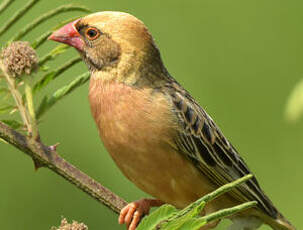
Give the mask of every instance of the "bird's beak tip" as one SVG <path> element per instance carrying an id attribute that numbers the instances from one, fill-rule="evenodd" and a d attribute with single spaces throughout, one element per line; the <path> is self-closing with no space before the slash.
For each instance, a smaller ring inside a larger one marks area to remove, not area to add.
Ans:
<path id="1" fill-rule="evenodd" d="M 54 32 L 46 39 L 49 40 L 57 41 L 56 36 L 54 33 Z"/>
<path id="2" fill-rule="evenodd" d="M 63 43 L 71 46 L 81 51 L 83 49 L 84 43 L 82 39 L 81 40 L 81 36 L 77 30 L 75 26 L 78 20 L 76 20 L 76 21 L 68 23 L 59 29 L 53 32 L 48 38 L 48 40 L 50 40 Z"/>

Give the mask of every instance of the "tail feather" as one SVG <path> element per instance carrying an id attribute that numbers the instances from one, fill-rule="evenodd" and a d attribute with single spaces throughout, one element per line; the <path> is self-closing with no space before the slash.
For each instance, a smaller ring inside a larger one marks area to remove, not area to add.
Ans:
<path id="1" fill-rule="evenodd" d="M 265 220 L 265 223 L 269 225 L 275 230 L 296 230 L 296 229 L 284 216 L 280 213 L 279 212 L 276 219 L 270 218 L 267 220 Z"/>

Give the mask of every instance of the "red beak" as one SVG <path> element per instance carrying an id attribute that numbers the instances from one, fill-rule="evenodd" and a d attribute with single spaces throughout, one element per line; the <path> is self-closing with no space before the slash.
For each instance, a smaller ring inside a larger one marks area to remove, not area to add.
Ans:
<path id="1" fill-rule="evenodd" d="M 80 51 L 83 51 L 84 43 L 84 42 L 81 37 L 75 26 L 75 25 L 78 21 L 77 19 L 76 21 L 69 23 L 51 34 L 48 38 L 50 40 L 56 41 L 59 42 L 64 43 L 73 47 Z"/>

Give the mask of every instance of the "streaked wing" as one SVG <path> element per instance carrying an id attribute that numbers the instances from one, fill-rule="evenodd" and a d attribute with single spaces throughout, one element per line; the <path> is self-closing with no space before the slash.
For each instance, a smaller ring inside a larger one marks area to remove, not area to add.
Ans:
<path id="1" fill-rule="evenodd" d="M 218 127 L 211 118 L 179 84 L 172 79 L 166 86 L 167 91 L 172 99 L 174 110 L 180 127 L 178 135 L 175 141 L 177 147 L 179 151 L 186 155 L 202 173 L 206 175 L 218 186 L 220 186 L 235 180 L 247 174 L 251 173 L 247 166 L 235 149 L 224 136 Z M 270 216 L 276 219 L 277 211 L 272 203 L 263 192 L 254 176 L 253 178 L 230 193 L 233 197 L 241 202 L 252 200 L 258 200 L 258 207 Z"/>

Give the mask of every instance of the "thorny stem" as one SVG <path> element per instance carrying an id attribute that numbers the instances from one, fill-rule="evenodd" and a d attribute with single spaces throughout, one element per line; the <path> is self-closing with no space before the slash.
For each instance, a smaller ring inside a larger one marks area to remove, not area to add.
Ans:
<path id="1" fill-rule="evenodd" d="M 19 111 L 24 124 L 26 127 L 30 135 L 31 133 L 32 135 L 32 127 L 30 119 L 30 115 L 29 115 L 23 102 L 22 97 L 20 93 L 17 89 L 15 79 L 11 76 L 9 74 L 4 66 L 2 62 L 0 62 L 0 67 L 7 82 L 10 92 L 16 103 L 16 105 Z"/>
<path id="2" fill-rule="evenodd" d="M 107 206 L 116 213 L 120 213 L 120 210 L 128 204 L 121 198 L 78 169 L 74 166 L 65 160 L 57 153 L 55 149 L 45 146 L 41 141 L 30 138 L 23 135 L 4 124 L 5 123 L 0 122 L 0 137 L 8 143 L 14 146 L 32 158 L 37 162 L 39 167 L 46 167 L 61 176 L 92 197 Z"/>

